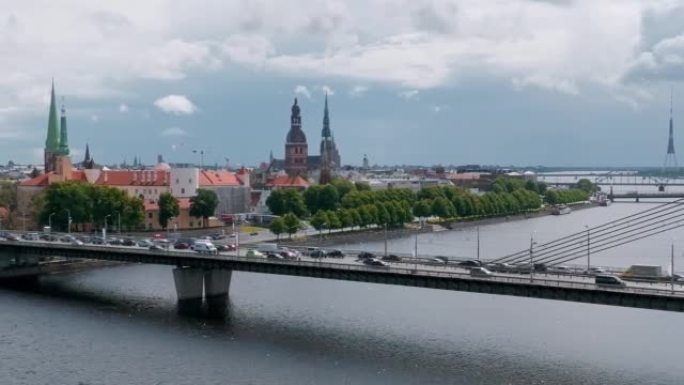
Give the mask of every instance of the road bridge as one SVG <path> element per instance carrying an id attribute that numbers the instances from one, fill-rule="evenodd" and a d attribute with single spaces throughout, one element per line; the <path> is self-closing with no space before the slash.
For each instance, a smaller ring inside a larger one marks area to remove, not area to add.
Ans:
<path id="1" fill-rule="evenodd" d="M 466 270 L 450 269 L 444 266 L 369 266 L 347 259 L 330 262 L 323 262 L 319 260 L 276 260 L 261 258 L 251 258 L 234 255 L 212 255 L 175 251 L 159 251 L 107 246 L 84 246 L 50 243 L 6 241 L 0 243 L 0 260 L 19 262 L 57 256 L 69 259 L 81 258 L 123 262 L 168 265 L 175 266 L 173 273 L 179 304 L 201 304 L 204 297 L 211 306 L 224 306 L 229 292 L 232 271 L 238 271 L 397 285 L 501 295 L 548 299 L 684 312 L 684 291 L 681 286 L 655 288 L 637 285 L 622 288 L 600 287 L 586 280 L 556 278 L 500 274 L 484 278 L 471 277 Z"/>

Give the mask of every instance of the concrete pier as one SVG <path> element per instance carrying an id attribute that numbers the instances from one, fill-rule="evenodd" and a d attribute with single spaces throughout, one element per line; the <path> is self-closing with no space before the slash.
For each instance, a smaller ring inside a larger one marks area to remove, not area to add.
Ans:
<path id="1" fill-rule="evenodd" d="M 204 271 L 200 268 L 186 267 L 176 267 L 173 271 L 175 285 L 178 299 L 179 309 L 184 312 L 187 311 L 198 311 L 201 309 L 203 294 Z"/>
<path id="2" fill-rule="evenodd" d="M 222 269 L 212 269 L 204 271 L 204 288 L 206 301 L 208 306 L 208 310 L 210 314 L 220 316 L 224 314 L 227 304 L 230 285 L 232 274 L 232 270 Z"/>

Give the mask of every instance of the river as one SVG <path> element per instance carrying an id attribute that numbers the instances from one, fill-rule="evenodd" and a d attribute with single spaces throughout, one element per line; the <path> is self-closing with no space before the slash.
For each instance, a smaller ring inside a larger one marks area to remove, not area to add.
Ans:
<path id="1" fill-rule="evenodd" d="M 683 314 L 545 300 L 237 272 L 233 276 L 228 312 L 224 320 L 216 320 L 178 315 L 170 266 L 127 265 L 43 278 L 33 291 L 0 289 L 0 384 L 341 384 L 515 384 L 635 384 L 681 385 L 684 381 L 681 359 Z M 481 254 L 488 258 L 529 245 L 530 231 L 539 242 L 650 207 L 646 204 L 619 203 L 609 207 L 583 210 L 556 217 L 551 216 L 489 225 L 480 227 Z M 636 262 L 666 264 L 671 240 L 684 244 L 683 231 L 676 231 L 593 257 L 600 264 L 620 266 Z M 419 250 L 438 254 L 471 255 L 475 254 L 474 229 L 419 235 Z M 410 251 L 415 241 L 411 238 L 390 241 L 390 250 Z M 381 250 L 382 241 L 357 246 Z"/>

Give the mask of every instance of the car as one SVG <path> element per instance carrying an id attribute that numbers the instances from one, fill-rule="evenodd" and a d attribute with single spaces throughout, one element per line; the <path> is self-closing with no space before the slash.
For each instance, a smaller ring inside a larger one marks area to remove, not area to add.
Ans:
<path id="1" fill-rule="evenodd" d="M 345 256 L 344 254 L 341 250 L 337 249 L 335 249 L 327 251 L 326 255 L 327 257 L 338 258 L 342 258 Z"/>
<path id="2" fill-rule="evenodd" d="M 192 248 L 195 252 L 203 254 L 218 254 L 218 250 L 211 242 L 207 241 L 197 241 L 193 246 L 192 244 Z"/>
<path id="3" fill-rule="evenodd" d="M 585 275 L 594 276 L 606 273 L 604 269 L 600 267 L 590 267 L 590 268 L 584 271 L 584 273 Z"/>
<path id="4" fill-rule="evenodd" d="M 37 233 L 26 233 L 22 234 L 21 238 L 25 240 L 32 241 L 39 240 L 39 234 Z"/>
<path id="5" fill-rule="evenodd" d="M 137 242 L 137 246 L 142 247 L 149 247 L 153 245 L 153 243 L 151 240 L 147 239 L 142 239 Z"/>
<path id="6" fill-rule="evenodd" d="M 267 259 L 282 260 L 286 259 L 281 255 L 280 254 L 271 252 L 267 254 Z"/>
<path id="7" fill-rule="evenodd" d="M 309 255 L 314 258 L 322 258 L 327 256 L 327 251 L 323 249 L 319 249 L 312 251 Z"/>
<path id="8" fill-rule="evenodd" d="M 277 253 L 285 259 L 292 260 L 296 260 L 299 256 L 297 252 L 292 250 L 286 249 L 283 250 L 281 250 Z"/>
<path id="9" fill-rule="evenodd" d="M 216 233 L 218 234 L 213 234 L 210 236 L 212 240 L 220 240 L 225 239 L 228 237 L 224 234 L 220 234 Z"/>
<path id="10" fill-rule="evenodd" d="M 124 246 L 135 246 L 136 244 L 135 240 L 134 240 L 130 238 L 125 238 L 127 239 L 123 239 L 121 244 Z"/>
<path id="11" fill-rule="evenodd" d="M 377 257 L 372 253 L 368 252 L 367 252 L 362 252 L 358 254 L 357 259 L 358 260 L 373 259 Z"/>
<path id="12" fill-rule="evenodd" d="M 231 250 L 227 244 L 217 244 L 216 247 L 219 252 L 224 252 L 231 251 Z"/>
<path id="13" fill-rule="evenodd" d="M 626 285 L 625 281 L 616 276 L 609 274 L 595 274 L 595 283 L 597 286 L 620 287 L 625 287 Z"/>
<path id="14" fill-rule="evenodd" d="M 60 242 L 69 243 L 76 238 L 72 237 L 74 236 L 69 235 L 65 235 L 60 238 Z"/>
<path id="15" fill-rule="evenodd" d="M 183 250 L 188 249 L 190 248 L 190 244 L 186 242 L 176 242 L 173 247 L 175 248 L 173 249 Z"/>
<path id="16" fill-rule="evenodd" d="M 477 267 L 481 267 L 482 265 L 481 261 L 477 260 L 466 260 L 458 263 L 459 266 L 467 269 L 470 268 Z"/>
<path id="17" fill-rule="evenodd" d="M 478 277 L 487 278 L 493 276 L 493 273 L 487 269 L 483 267 L 472 267 L 470 270 L 470 275 L 473 277 Z"/>
<path id="18" fill-rule="evenodd" d="M 430 258 L 423 260 L 422 264 L 430 265 L 434 265 L 443 266 L 448 264 L 448 260 L 444 257 L 433 257 L 435 258 Z"/>
<path id="19" fill-rule="evenodd" d="M 381 259 L 381 260 L 391 262 L 400 262 L 401 260 L 402 259 L 398 256 L 393 254 L 388 254 L 390 255 L 383 256 Z"/>
<path id="20" fill-rule="evenodd" d="M 251 236 L 256 236 L 260 234 L 257 232 L 252 232 L 248 234 Z"/>
<path id="21" fill-rule="evenodd" d="M 569 274 L 572 272 L 571 271 L 570 267 L 562 265 L 558 266 L 550 266 L 548 269 L 549 272 L 557 274 Z"/>
<path id="22" fill-rule="evenodd" d="M 71 245 L 76 246 L 82 246 L 85 244 L 82 241 L 75 238 L 70 242 Z"/>
<path id="23" fill-rule="evenodd" d="M 514 266 L 511 265 L 507 263 L 487 263 L 484 267 L 488 270 L 492 272 L 511 272 L 515 270 Z"/>
<path id="24" fill-rule="evenodd" d="M 53 242 L 59 240 L 59 239 L 56 235 L 52 234 L 41 234 L 39 238 L 42 240 L 49 242 Z"/>
<path id="25" fill-rule="evenodd" d="M 91 236 L 90 243 L 91 243 L 95 245 L 102 245 L 105 243 L 103 239 L 103 238 L 95 236 L 93 236 L 92 238 Z"/>
<path id="26" fill-rule="evenodd" d="M 154 251 L 161 251 L 166 249 L 158 244 L 153 244 L 149 246 L 148 249 Z"/>
<path id="27" fill-rule="evenodd" d="M 254 249 L 249 249 L 246 254 L 247 257 L 256 257 L 261 258 L 265 257 L 265 255 L 258 251 Z"/>
<path id="28" fill-rule="evenodd" d="M 383 261 L 376 258 L 365 258 L 367 259 L 363 259 L 363 263 L 370 266 L 387 267 L 391 266 L 388 263 Z"/>
<path id="29" fill-rule="evenodd" d="M 10 233 L 5 233 L 4 237 L 6 240 L 13 241 L 19 241 L 20 239 L 16 234 Z"/>
<path id="30" fill-rule="evenodd" d="M 118 238 L 111 238 L 107 239 L 107 244 L 112 245 L 119 246 L 123 245 L 123 240 Z"/>

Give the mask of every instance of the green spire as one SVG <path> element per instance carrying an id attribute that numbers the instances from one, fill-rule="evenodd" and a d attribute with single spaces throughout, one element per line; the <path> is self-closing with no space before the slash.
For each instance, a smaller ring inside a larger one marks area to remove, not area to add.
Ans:
<path id="1" fill-rule="evenodd" d="M 68 142 L 67 124 L 66 119 L 66 111 L 62 103 L 61 115 L 60 128 L 59 155 L 69 155 L 70 152 Z"/>
<path id="2" fill-rule="evenodd" d="M 48 150 L 55 152 L 59 150 L 59 125 L 56 108 L 55 101 L 54 80 L 52 84 L 50 106 L 49 112 L 48 131 L 45 148 Z"/>

